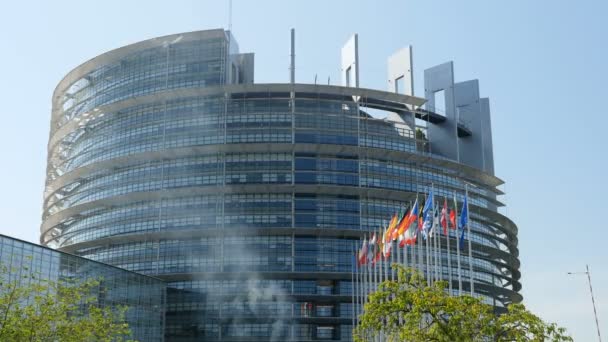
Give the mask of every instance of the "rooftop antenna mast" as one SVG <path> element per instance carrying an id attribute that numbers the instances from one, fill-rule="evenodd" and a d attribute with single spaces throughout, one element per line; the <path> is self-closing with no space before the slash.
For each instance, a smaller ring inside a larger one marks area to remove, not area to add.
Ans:
<path id="1" fill-rule="evenodd" d="M 232 0 L 229 0 L 229 18 L 228 28 L 231 34 L 232 32 Z"/>
<path id="2" fill-rule="evenodd" d="M 291 56 L 290 67 L 290 83 L 293 84 L 295 83 L 295 30 L 293 27 L 291 30 L 291 53 L 290 58 Z"/>
<path id="3" fill-rule="evenodd" d="M 233 71 L 231 54 L 232 42 L 231 40 L 232 36 L 232 0 L 229 0 L 228 5 L 228 34 L 227 41 L 226 62 L 231 66 L 226 69 L 227 78 L 226 83 L 229 84 L 233 83 L 234 78 Z"/>

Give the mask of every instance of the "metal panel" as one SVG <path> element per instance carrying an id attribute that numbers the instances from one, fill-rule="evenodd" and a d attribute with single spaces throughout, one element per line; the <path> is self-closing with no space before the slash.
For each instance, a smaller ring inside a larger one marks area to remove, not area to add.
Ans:
<path id="1" fill-rule="evenodd" d="M 342 86 L 354 87 L 359 88 L 359 66 L 358 43 L 358 34 L 353 34 L 341 49 L 341 76 Z"/>
<path id="2" fill-rule="evenodd" d="M 413 54 L 412 46 L 410 45 L 399 50 L 388 58 L 388 91 L 414 96 L 413 62 Z M 398 89 L 398 80 L 402 78 L 403 80 L 403 89 Z"/>
<path id="3" fill-rule="evenodd" d="M 480 107 L 482 131 L 482 137 L 483 155 L 484 165 L 483 170 L 493 176 L 495 172 L 494 168 L 493 153 L 493 144 L 491 124 L 491 116 L 490 103 L 489 98 L 480 98 Z"/>
<path id="4" fill-rule="evenodd" d="M 454 100 L 454 79 L 453 62 L 450 61 L 425 70 L 424 73 L 426 108 L 435 112 L 435 93 L 444 89 L 445 99 L 445 113 L 440 113 L 446 115 L 446 121 L 438 125 L 429 125 L 428 130 L 428 138 L 430 142 L 432 152 L 454 160 L 459 161 L 455 103 Z"/>
<path id="5" fill-rule="evenodd" d="M 233 57 L 236 62 L 238 66 L 238 84 L 254 84 L 254 53 L 244 53 L 242 54 L 238 54 Z"/>
<path id="6" fill-rule="evenodd" d="M 456 83 L 454 89 L 457 121 L 462 123 L 471 130 L 471 136 L 460 138 L 458 146 L 460 162 L 467 165 L 483 170 L 482 133 L 482 128 L 480 108 L 479 83 L 478 80 L 472 80 Z"/>

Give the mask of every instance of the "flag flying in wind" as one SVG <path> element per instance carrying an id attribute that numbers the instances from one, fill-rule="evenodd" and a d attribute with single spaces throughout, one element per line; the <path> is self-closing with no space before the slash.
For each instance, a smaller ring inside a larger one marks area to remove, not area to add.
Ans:
<path id="1" fill-rule="evenodd" d="M 403 247 L 406 245 L 412 245 L 416 242 L 417 228 L 417 222 L 418 214 L 420 209 L 418 203 L 418 199 L 416 199 L 408 214 L 404 215 L 404 216 L 398 226 L 398 231 L 399 247 Z M 412 226 L 415 222 L 416 224 Z"/>
<path id="2" fill-rule="evenodd" d="M 383 243 L 383 248 L 382 253 L 384 257 L 385 261 L 390 255 L 392 244 L 392 240 L 390 239 L 388 227 L 387 227 L 382 238 L 384 245 Z"/>
<path id="3" fill-rule="evenodd" d="M 390 241 L 384 244 L 384 253 L 383 251 L 384 259 L 387 260 L 390 256 L 392 248 L 392 241 Z"/>
<path id="4" fill-rule="evenodd" d="M 378 260 L 379 261 L 382 255 L 384 245 L 381 233 L 381 229 L 380 227 L 378 233 L 376 236 L 377 241 L 376 246 L 376 252 L 374 256 L 373 263 L 374 266 Z"/>
<path id="5" fill-rule="evenodd" d="M 383 239 L 385 243 L 392 241 L 392 232 L 395 228 L 396 227 L 399 220 L 399 216 L 396 212 L 392 217 L 383 236 Z"/>
<path id="6" fill-rule="evenodd" d="M 394 241 L 397 240 L 400 235 L 401 235 L 400 230 L 401 225 L 407 220 L 408 215 L 407 208 L 402 214 L 400 217 L 400 218 L 392 231 L 391 235 L 391 239 Z"/>
<path id="7" fill-rule="evenodd" d="M 452 229 L 455 230 L 457 229 L 457 207 L 458 209 L 456 196 L 454 193 L 453 197 L 454 209 L 453 208 L 450 212 L 450 222 L 452 225 Z"/>
<path id="8" fill-rule="evenodd" d="M 464 246 L 464 238 L 465 228 L 468 222 L 468 200 L 466 196 L 465 196 L 462 209 L 461 211 L 459 223 L 459 229 L 461 229 L 460 244 L 461 250 Z"/>
<path id="9" fill-rule="evenodd" d="M 358 254 L 358 259 L 359 265 L 363 265 L 367 263 L 368 243 L 367 238 L 364 238 L 362 246 Z"/>
<path id="10" fill-rule="evenodd" d="M 401 210 L 397 216 L 397 219 L 394 224 L 394 225 L 389 232 L 389 237 L 390 241 L 394 241 L 397 240 L 398 236 L 398 231 L 399 225 L 403 220 L 406 215 L 405 212 L 402 211 Z"/>
<path id="11" fill-rule="evenodd" d="M 448 223 L 447 222 L 448 211 L 447 204 L 447 198 L 444 198 L 444 202 L 443 207 L 441 210 L 441 215 L 440 222 L 441 226 L 443 229 L 443 234 L 446 235 L 448 234 L 447 227 Z"/>
<path id="12" fill-rule="evenodd" d="M 433 211 L 433 215 L 432 226 L 430 230 L 430 235 L 432 238 L 435 233 L 436 235 L 438 228 L 439 230 L 440 225 L 439 220 L 440 222 L 438 206 L 437 204 Z"/>
<path id="13" fill-rule="evenodd" d="M 398 234 L 401 235 L 405 233 L 409 228 L 412 224 L 412 223 L 416 221 L 418 210 L 418 203 L 417 198 L 413 206 L 410 210 L 409 214 L 404 216 L 404 219 L 400 223 L 398 227 Z"/>
<path id="14" fill-rule="evenodd" d="M 423 223 L 422 231 L 424 239 L 426 239 L 430 229 L 431 229 L 433 222 L 433 208 L 434 204 L 433 205 L 434 198 L 432 189 L 427 198 L 424 206 L 422 211 Z"/>
<path id="15" fill-rule="evenodd" d="M 403 236 L 404 244 L 407 245 L 415 245 L 417 236 L 417 232 L 418 230 L 416 226 L 414 225 L 410 225 L 410 227 L 404 232 Z"/>
<path id="16" fill-rule="evenodd" d="M 405 247 L 406 243 L 404 235 L 398 235 L 398 246 L 402 248 Z"/>
<path id="17" fill-rule="evenodd" d="M 368 262 L 372 262 L 374 258 L 376 253 L 377 243 L 376 233 L 374 232 L 371 237 L 368 244 L 368 251 L 367 256 Z"/>
<path id="18" fill-rule="evenodd" d="M 449 213 L 449 221 L 451 225 L 451 229 L 454 230 L 456 229 L 456 213 L 454 209 L 451 209 Z"/>

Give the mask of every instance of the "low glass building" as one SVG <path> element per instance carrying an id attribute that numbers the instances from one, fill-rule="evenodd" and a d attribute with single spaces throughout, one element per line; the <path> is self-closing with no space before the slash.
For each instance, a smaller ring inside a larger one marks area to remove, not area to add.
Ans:
<path id="1" fill-rule="evenodd" d="M 297 84 L 254 84 L 253 54 L 240 54 L 233 35 L 223 30 L 208 30 L 150 39 L 102 54 L 74 69 L 60 83 L 54 92 L 41 240 L 45 245 L 167 281 L 168 289 L 165 336 L 168 341 L 275 341 L 351 340 L 353 301 L 353 253 L 361 238 L 386 223 L 392 214 L 410 204 L 417 194 L 434 189 L 437 197 L 463 193 L 468 182 L 474 258 L 463 257 L 463 272 L 473 263 L 475 292 L 497 308 L 521 300 L 516 225 L 498 212 L 501 180 L 494 176 L 487 99 L 475 99 L 474 84 L 443 84 L 451 68 L 429 69 L 427 98 L 351 86 L 351 70 L 347 69 L 347 82 L 342 86 Z M 446 104 L 445 113 L 432 109 L 441 91 Z M 443 257 L 455 251 L 444 250 Z"/>
<path id="2" fill-rule="evenodd" d="M 164 282 L 155 278 L 138 274 L 115 267 L 97 262 L 5 236 L 0 234 L 0 264 L 12 270 L 11 273 L 1 275 L 6 281 L 8 276 L 12 281 L 17 280 L 21 282 L 46 280 L 56 282 L 79 280 L 99 280 L 101 288 L 94 304 L 103 307 L 115 307 L 124 306 L 128 307 L 125 318 L 132 332 L 132 338 L 138 341 L 163 341 L 165 301 L 166 297 L 166 287 Z"/>

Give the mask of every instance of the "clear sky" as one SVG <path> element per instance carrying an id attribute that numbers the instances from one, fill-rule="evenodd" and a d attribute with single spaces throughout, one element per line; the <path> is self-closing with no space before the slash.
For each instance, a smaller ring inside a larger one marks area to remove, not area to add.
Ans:
<path id="1" fill-rule="evenodd" d="M 608 1 L 528 1 L 349 0 L 265 1 L 233 0 L 233 30 L 242 52 L 256 52 L 256 82 L 284 82 L 288 80 L 289 49 L 289 28 L 296 27 L 296 82 L 312 83 L 316 73 L 320 82 L 337 83 L 339 76 L 339 54 L 341 46 L 352 33 L 359 32 L 361 87 L 386 89 L 386 57 L 404 45 L 413 44 L 416 92 L 422 95 L 422 70 L 453 59 L 457 81 L 479 78 L 482 95 L 491 99 L 496 174 L 506 181 L 506 213 L 518 224 L 525 304 L 542 317 L 567 327 L 577 341 L 596 341 L 592 308 L 585 277 L 565 275 L 569 271 L 583 271 L 587 262 L 590 266 L 604 339 L 608 337 L 608 227 L 607 142 L 608 112 L 603 105 L 608 94 Z M 228 1 L 150 1 L 22 1 L 5 1 L 0 8 L 0 114 L 2 119 L 0 183 L 0 233 L 38 242 L 52 91 L 57 83 L 72 68 L 94 56 L 120 46 L 161 35 L 228 26 Z"/>

